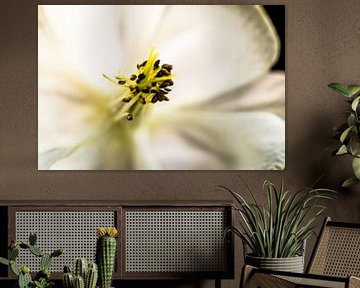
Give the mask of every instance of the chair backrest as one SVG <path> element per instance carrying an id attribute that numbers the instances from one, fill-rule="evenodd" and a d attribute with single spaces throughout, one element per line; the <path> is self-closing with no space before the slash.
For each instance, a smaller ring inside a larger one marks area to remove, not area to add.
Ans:
<path id="1" fill-rule="evenodd" d="M 353 223 L 333 222 L 330 218 L 326 218 L 322 228 L 312 256 L 311 257 L 307 271 L 307 273 L 322 275 L 337 276 L 353 276 L 360 277 L 360 223 L 357 224 Z"/>

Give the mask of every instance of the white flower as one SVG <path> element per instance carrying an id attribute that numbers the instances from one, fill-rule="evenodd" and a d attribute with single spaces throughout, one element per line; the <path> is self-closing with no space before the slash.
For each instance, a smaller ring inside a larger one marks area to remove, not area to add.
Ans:
<path id="1" fill-rule="evenodd" d="M 284 111 L 285 78 L 283 73 L 268 73 L 278 56 L 279 43 L 271 23 L 260 6 L 150 6 L 62 6 L 39 6 L 39 61 L 39 96 L 38 105 L 39 137 L 38 141 L 39 169 L 71 170 L 86 169 L 203 169 L 247 169 L 284 169 L 285 132 Z M 122 95 L 124 88 L 105 79 L 102 74 L 113 76 L 120 72 L 128 76 L 136 72 L 136 65 L 147 58 L 152 47 L 156 47 L 161 63 L 173 64 L 174 82 L 173 90 L 168 96 L 170 101 L 145 104 L 147 114 L 135 115 L 134 122 L 123 119 L 118 120 L 112 105 Z"/>

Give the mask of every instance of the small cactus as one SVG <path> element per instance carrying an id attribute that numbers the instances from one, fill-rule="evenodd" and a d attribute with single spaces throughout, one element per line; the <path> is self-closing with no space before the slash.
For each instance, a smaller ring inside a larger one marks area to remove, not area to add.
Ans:
<path id="1" fill-rule="evenodd" d="M 85 285 L 84 280 L 82 276 L 76 276 L 74 277 L 73 286 L 75 288 L 85 288 Z"/>
<path id="2" fill-rule="evenodd" d="M 74 264 L 74 270 L 72 274 L 71 270 L 69 266 L 64 266 L 63 280 L 63 284 L 64 288 L 79 288 L 75 285 L 77 285 L 81 288 L 84 284 L 83 288 L 95 288 L 96 286 L 98 275 L 98 269 L 96 263 L 88 263 L 87 259 L 83 258 L 77 258 Z"/>
<path id="3" fill-rule="evenodd" d="M 97 233 L 98 237 L 96 251 L 96 259 L 99 270 L 99 276 L 100 288 L 110 288 L 111 286 L 112 276 L 114 269 L 116 254 L 116 241 L 117 231 L 115 227 L 108 227 L 106 228 L 98 228 Z"/>
<path id="4" fill-rule="evenodd" d="M 88 267 L 88 263 L 86 258 L 78 258 L 75 262 L 74 270 L 74 274 L 77 276 L 81 276 L 84 280 L 85 279 L 86 273 Z"/>
<path id="5" fill-rule="evenodd" d="M 87 273 L 86 271 L 85 284 L 85 288 L 95 288 L 96 286 L 97 281 L 98 277 L 98 267 L 96 263 L 89 263 Z"/>
<path id="6" fill-rule="evenodd" d="M 73 277 L 72 273 L 64 273 L 62 279 L 63 283 L 63 287 L 66 288 L 73 288 L 74 282 L 74 275 Z"/>

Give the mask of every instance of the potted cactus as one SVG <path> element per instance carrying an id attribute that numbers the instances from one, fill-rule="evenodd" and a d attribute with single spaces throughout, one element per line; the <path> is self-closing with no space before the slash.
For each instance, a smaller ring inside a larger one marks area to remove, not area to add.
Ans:
<path id="1" fill-rule="evenodd" d="M 99 288 L 111 288 L 112 277 L 114 270 L 116 255 L 116 248 L 117 244 L 116 237 L 118 233 L 117 229 L 114 227 L 101 227 L 97 229 L 97 237 L 98 235 L 96 250 L 96 260 L 99 270 Z"/>
<path id="2" fill-rule="evenodd" d="M 84 258 L 78 258 L 75 262 L 73 271 L 72 273 L 70 267 L 66 266 L 64 267 L 63 280 L 63 288 L 95 288 L 97 283 L 98 275 L 98 268 L 96 263 L 89 262 Z"/>
<path id="3" fill-rule="evenodd" d="M 36 233 L 30 233 L 29 239 L 29 243 L 19 242 L 20 243 L 12 242 L 8 252 L 8 259 L 0 257 L 0 263 L 5 265 L 10 266 L 11 271 L 18 277 L 18 288 L 48 288 L 53 286 L 54 284 L 50 279 L 50 266 L 54 257 L 57 257 L 63 254 L 63 249 L 58 249 L 51 253 L 47 253 L 43 252 L 40 248 L 36 246 L 37 238 Z M 25 265 L 19 266 L 16 262 L 20 249 L 24 249 L 27 250 L 34 255 L 40 258 L 40 262 L 41 270 L 36 274 L 33 280 L 31 276 L 29 267 Z"/>

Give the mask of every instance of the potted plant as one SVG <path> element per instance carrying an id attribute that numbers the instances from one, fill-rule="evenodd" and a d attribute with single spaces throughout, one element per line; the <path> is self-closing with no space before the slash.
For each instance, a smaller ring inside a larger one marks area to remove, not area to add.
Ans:
<path id="1" fill-rule="evenodd" d="M 318 200 L 325 199 L 331 199 L 331 195 L 334 191 L 327 189 L 323 189 L 305 188 L 295 193 L 290 193 L 290 191 L 284 191 L 283 183 L 279 189 L 267 179 L 264 183 L 264 188 L 267 194 L 267 201 L 266 206 L 260 204 L 256 199 L 253 193 L 243 180 L 247 193 L 250 197 L 252 201 L 247 201 L 239 194 L 224 186 L 219 186 L 223 189 L 227 191 L 235 198 L 236 202 L 233 206 L 240 216 L 239 227 L 232 226 L 227 228 L 225 233 L 233 232 L 235 235 L 240 237 L 245 248 L 244 253 L 245 263 L 256 267 L 274 270 L 296 272 L 303 273 L 304 263 L 304 252 L 305 242 L 314 231 L 316 219 L 325 212 L 326 207 L 318 204 Z M 251 253 L 246 253 L 248 249 Z"/>
<path id="2" fill-rule="evenodd" d="M 11 271 L 18 277 L 18 281 L 17 288 L 49 288 L 54 286 L 54 282 L 50 280 L 50 266 L 54 257 L 58 257 L 64 253 L 64 249 L 58 249 L 50 253 L 45 253 L 36 245 L 37 237 L 36 233 L 30 233 L 29 238 L 29 243 L 21 242 L 18 243 L 14 242 L 11 243 L 8 253 L 8 259 L 0 257 L 0 263 L 5 265 L 10 266 Z M 37 272 L 33 280 L 30 272 L 31 272 L 29 267 L 25 265 L 19 265 L 16 261 L 20 253 L 20 249 L 27 250 L 35 256 L 40 258 L 40 266 L 41 270 Z"/>
<path id="3" fill-rule="evenodd" d="M 347 111 L 347 118 L 345 122 L 338 125 L 333 129 L 337 133 L 335 136 L 340 142 L 333 154 L 337 156 L 342 155 L 350 155 L 352 158 L 352 166 L 354 174 L 354 177 L 352 177 L 343 182 L 342 186 L 345 187 L 360 183 L 360 109 L 359 105 L 360 99 L 360 85 L 346 85 L 339 83 L 332 83 L 328 85 L 328 86 L 339 94 L 347 98 L 347 101 L 351 106 L 349 111 Z"/>

